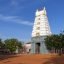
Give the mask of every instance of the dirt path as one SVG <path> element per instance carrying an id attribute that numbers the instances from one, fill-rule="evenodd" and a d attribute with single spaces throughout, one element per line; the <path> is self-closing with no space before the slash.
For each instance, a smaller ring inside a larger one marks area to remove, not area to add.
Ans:
<path id="1" fill-rule="evenodd" d="M 0 60 L 0 64 L 64 64 L 64 56 L 60 56 L 48 54 L 42 54 L 44 55 L 39 54 L 37 55 L 33 54 L 35 55 L 29 55 L 26 54 L 22 55 L 18 55 L 14 57 L 12 57 L 2 60 Z"/>

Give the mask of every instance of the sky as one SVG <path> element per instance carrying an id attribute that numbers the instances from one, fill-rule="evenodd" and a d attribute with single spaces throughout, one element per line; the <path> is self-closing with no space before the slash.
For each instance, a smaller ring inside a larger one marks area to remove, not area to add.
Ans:
<path id="1" fill-rule="evenodd" d="M 0 0 L 0 38 L 2 38 L 4 40 L 10 38 L 16 38 L 22 41 L 29 41 L 31 38 L 32 29 L 35 17 L 35 13 L 37 9 L 43 9 L 44 5 L 45 6 L 47 13 L 48 19 L 52 33 L 55 34 L 59 34 L 63 29 L 64 31 L 64 0 Z"/>

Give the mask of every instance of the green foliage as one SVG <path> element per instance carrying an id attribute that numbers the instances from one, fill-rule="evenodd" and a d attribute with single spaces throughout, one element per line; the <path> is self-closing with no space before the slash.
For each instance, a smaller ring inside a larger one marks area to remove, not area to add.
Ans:
<path id="1" fill-rule="evenodd" d="M 22 43 L 20 42 L 16 39 L 8 39 L 4 41 L 7 48 L 8 50 L 9 48 L 10 52 L 12 52 L 16 51 L 17 48 L 22 48 Z"/>
<path id="2" fill-rule="evenodd" d="M 0 47 L 1 49 L 6 47 L 5 46 L 5 45 L 2 41 L 2 39 L 0 39 Z"/>
<path id="3" fill-rule="evenodd" d="M 17 44 L 18 48 L 22 48 L 22 42 L 19 41 Z"/>
<path id="4" fill-rule="evenodd" d="M 1 49 L 3 44 L 1 38 L 0 40 L 0 47 Z"/>
<path id="5" fill-rule="evenodd" d="M 61 48 L 64 49 L 64 33 L 62 33 L 58 35 L 54 35 L 48 36 L 45 38 L 45 42 L 48 49 L 50 50 L 54 48 L 54 49 L 61 50 Z"/>

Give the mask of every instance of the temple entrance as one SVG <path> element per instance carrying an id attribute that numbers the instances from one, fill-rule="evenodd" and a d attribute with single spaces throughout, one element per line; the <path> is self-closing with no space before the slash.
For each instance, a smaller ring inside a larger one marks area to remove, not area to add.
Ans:
<path id="1" fill-rule="evenodd" d="M 40 52 L 40 43 L 36 43 L 35 53 L 39 54 Z"/>

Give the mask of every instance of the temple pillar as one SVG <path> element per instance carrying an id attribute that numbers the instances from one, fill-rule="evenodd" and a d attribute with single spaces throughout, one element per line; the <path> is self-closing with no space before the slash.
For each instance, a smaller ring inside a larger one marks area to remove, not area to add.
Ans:
<path id="1" fill-rule="evenodd" d="M 44 41 L 40 42 L 41 46 L 40 47 L 40 53 L 45 54 L 49 53 L 48 52 L 48 50 L 47 49 Z"/>
<path id="2" fill-rule="evenodd" d="M 35 43 L 33 41 L 31 44 L 31 53 L 35 53 Z"/>

